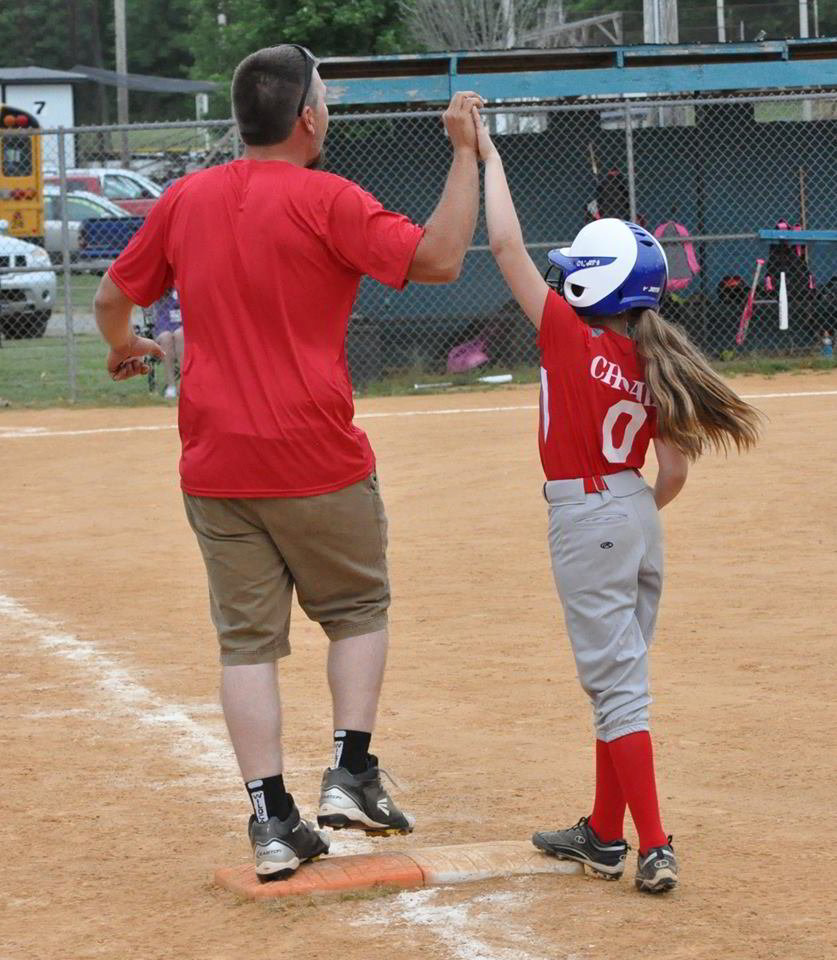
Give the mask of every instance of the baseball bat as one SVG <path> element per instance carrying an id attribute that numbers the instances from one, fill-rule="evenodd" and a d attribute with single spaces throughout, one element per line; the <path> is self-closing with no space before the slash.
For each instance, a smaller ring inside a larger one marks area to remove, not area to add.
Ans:
<path id="1" fill-rule="evenodd" d="M 780 272 L 779 299 L 779 329 L 783 331 L 788 330 L 789 323 L 788 306 L 788 298 L 785 272 Z"/>
<path id="2" fill-rule="evenodd" d="M 801 165 L 799 169 L 800 189 L 800 225 L 803 231 L 807 230 L 807 208 L 806 185 L 806 169 Z M 804 258 L 807 265 L 809 257 L 807 243 L 804 247 Z"/>
<path id="3" fill-rule="evenodd" d="M 749 322 L 752 316 L 756 290 L 762 267 L 764 264 L 764 259 L 757 259 L 756 267 L 748 298 L 740 319 L 739 329 L 736 338 L 736 345 L 741 346 L 746 338 Z"/>

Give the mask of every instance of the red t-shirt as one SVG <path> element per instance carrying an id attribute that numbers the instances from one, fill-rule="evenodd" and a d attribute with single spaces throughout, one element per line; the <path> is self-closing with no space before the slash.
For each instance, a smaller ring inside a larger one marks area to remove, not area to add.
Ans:
<path id="1" fill-rule="evenodd" d="M 656 425 L 656 411 L 643 378 L 642 366 L 632 339 L 602 328 L 591 327 L 551 288 L 546 299 L 538 340 L 541 353 L 541 390 L 539 444 L 542 464 L 548 481 L 610 474 L 629 468 L 641 468 Z"/>
<path id="2" fill-rule="evenodd" d="M 113 281 L 135 303 L 148 307 L 174 283 L 179 295 L 185 343 L 179 410 L 182 488 L 189 494 L 213 497 L 285 497 L 323 494 L 355 483 L 374 470 L 375 458 L 365 433 L 353 425 L 354 405 L 345 348 L 347 325 L 362 275 L 401 290 L 423 230 L 402 215 L 386 211 L 375 198 L 347 179 L 283 162 L 242 159 L 187 176 L 173 184 L 154 205 L 142 228 L 108 271 Z"/>

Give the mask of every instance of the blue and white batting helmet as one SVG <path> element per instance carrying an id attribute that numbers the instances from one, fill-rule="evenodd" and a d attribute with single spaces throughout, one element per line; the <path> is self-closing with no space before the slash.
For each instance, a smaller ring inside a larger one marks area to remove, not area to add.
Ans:
<path id="1" fill-rule="evenodd" d="M 658 308 L 665 291 L 668 278 L 668 265 L 664 251 L 655 237 L 637 224 L 613 218 L 606 218 L 588 224 L 577 234 L 570 247 L 548 251 L 548 258 L 551 264 L 558 267 L 562 275 L 556 287 L 578 314 L 589 316 L 606 316 L 637 308 Z"/>

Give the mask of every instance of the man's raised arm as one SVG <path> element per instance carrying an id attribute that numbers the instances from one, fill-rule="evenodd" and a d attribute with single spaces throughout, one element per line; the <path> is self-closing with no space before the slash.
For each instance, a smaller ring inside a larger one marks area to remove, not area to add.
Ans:
<path id="1" fill-rule="evenodd" d="M 425 233 L 418 245 L 407 276 L 408 280 L 421 283 L 447 283 L 456 280 L 460 273 L 465 254 L 473 239 L 479 204 L 479 180 L 476 135 L 471 108 L 483 106 L 482 98 L 474 92 L 466 91 L 455 94 L 442 118 L 453 148 L 453 158 L 444 190 L 437 206 L 425 226 Z"/>

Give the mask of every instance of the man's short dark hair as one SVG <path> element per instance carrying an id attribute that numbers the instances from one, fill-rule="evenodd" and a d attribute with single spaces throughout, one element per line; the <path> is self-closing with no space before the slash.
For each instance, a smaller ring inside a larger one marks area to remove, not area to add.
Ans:
<path id="1" fill-rule="evenodd" d="M 253 146 L 265 146 L 282 143 L 292 131 L 298 115 L 297 110 L 305 82 L 306 58 L 301 50 L 289 43 L 262 49 L 246 57 L 236 68 L 232 82 L 232 99 L 233 111 L 244 143 Z"/>

